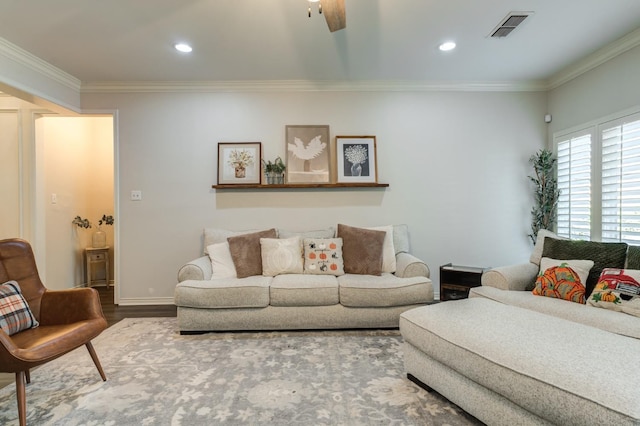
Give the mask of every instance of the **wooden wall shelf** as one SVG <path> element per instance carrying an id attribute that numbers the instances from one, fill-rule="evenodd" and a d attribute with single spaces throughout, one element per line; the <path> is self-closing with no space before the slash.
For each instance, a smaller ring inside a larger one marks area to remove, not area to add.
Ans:
<path id="1" fill-rule="evenodd" d="M 240 190 L 253 189 L 266 190 L 289 189 L 337 189 L 360 188 L 384 188 L 389 187 L 389 183 L 333 183 L 331 184 L 273 184 L 269 185 L 263 184 L 232 184 L 212 185 L 212 188 L 218 190 Z"/>

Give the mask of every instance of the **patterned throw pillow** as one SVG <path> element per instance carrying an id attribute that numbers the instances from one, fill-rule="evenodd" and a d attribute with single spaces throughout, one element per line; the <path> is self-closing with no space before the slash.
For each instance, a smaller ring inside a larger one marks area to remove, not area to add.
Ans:
<path id="1" fill-rule="evenodd" d="M 19 285 L 16 281 L 10 281 L 0 285 L 0 328 L 10 336 L 24 330 L 38 326 L 39 324 L 33 315 L 26 301 L 22 295 Z"/>
<path id="2" fill-rule="evenodd" d="M 594 262 L 589 260 L 559 260 L 542 257 L 540 264 L 540 272 L 536 281 L 536 285 L 532 292 L 535 295 L 543 296 L 562 299 L 578 303 L 585 303 L 585 283 Z"/>
<path id="3" fill-rule="evenodd" d="M 293 237 L 284 239 L 260 238 L 263 273 L 264 276 L 274 276 L 282 274 L 302 274 L 303 272 L 302 241 L 300 237 Z"/>
<path id="4" fill-rule="evenodd" d="M 600 276 L 599 281 L 593 291 L 588 300 L 588 304 L 592 306 L 623 312 L 640 317 L 640 270 L 636 270 L 609 268 L 604 268 Z"/>
<path id="5" fill-rule="evenodd" d="M 343 242 L 341 238 L 304 238 L 304 273 L 308 274 L 329 275 L 336 275 L 334 276 L 344 275 L 344 265 L 342 253 Z"/>

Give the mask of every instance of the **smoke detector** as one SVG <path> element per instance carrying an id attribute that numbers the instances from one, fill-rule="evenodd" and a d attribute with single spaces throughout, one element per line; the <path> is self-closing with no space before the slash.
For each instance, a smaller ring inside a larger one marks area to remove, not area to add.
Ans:
<path id="1" fill-rule="evenodd" d="M 534 13 L 532 12 L 511 12 L 498 24 L 490 34 L 490 37 L 495 38 L 502 38 L 507 36 L 520 25 L 528 17 Z"/>

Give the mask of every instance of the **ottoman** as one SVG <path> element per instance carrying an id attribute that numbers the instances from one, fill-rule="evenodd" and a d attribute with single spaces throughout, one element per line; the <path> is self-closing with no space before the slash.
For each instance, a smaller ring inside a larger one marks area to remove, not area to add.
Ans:
<path id="1" fill-rule="evenodd" d="M 441 394 L 481 421 L 491 425 L 534 424 L 591 425 L 640 425 L 640 400 L 639 396 L 640 370 L 636 364 L 640 353 L 640 341 L 579 323 L 486 299 L 472 298 L 411 309 L 400 316 L 400 331 L 404 339 L 403 350 L 407 373 Z"/>

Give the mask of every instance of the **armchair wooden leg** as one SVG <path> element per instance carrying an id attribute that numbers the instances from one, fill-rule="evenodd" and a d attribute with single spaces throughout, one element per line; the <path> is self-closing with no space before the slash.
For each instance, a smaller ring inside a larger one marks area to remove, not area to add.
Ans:
<path id="1" fill-rule="evenodd" d="M 20 426 L 26 426 L 26 393 L 25 386 L 26 376 L 24 371 L 19 371 L 21 372 L 16 372 L 16 388 L 18 408 L 19 418 L 19 422 Z"/>
<path id="2" fill-rule="evenodd" d="M 31 383 L 30 375 L 30 371 L 28 368 L 25 372 L 26 383 L 29 384 Z"/>
<path id="3" fill-rule="evenodd" d="M 103 381 L 106 381 L 107 379 L 96 353 L 91 342 L 87 342 L 86 345 L 87 348 L 93 361 L 96 366 Z"/>

